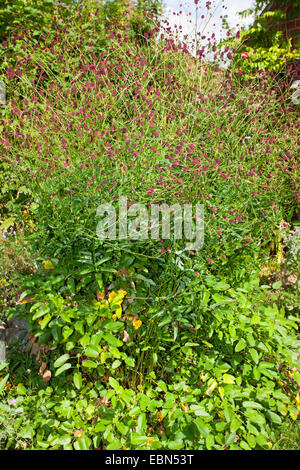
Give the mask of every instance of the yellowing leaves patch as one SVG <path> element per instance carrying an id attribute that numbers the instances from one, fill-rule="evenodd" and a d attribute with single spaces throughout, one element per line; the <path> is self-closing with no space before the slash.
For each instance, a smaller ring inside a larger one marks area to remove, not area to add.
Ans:
<path id="1" fill-rule="evenodd" d="M 137 318 L 139 317 L 135 317 L 132 319 L 132 323 L 133 325 L 136 330 L 140 328 L 142 324 L 142 321 Z"/>
<path id="2" fill-rule="evenodd" d="M 43 269 L 48 270 L 53 270 L 54 268 L 54 266 L 52 262 L 50 261 L 52 260 L 46 260 L 43 266 L 42 267 Z"/>
<path id="3" fill-rule="evenodd" d="M 223 383 L 228 384 L 235 384 L 235 377 L 232 375 L 228 374 L 224 374 L 222 380 L 223 378 Z"/>

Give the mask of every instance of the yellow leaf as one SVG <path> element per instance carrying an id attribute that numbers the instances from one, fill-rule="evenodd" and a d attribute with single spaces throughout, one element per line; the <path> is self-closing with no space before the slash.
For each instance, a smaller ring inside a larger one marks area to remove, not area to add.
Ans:
<path id="1" fill-rule="evenodd" d="M 29 303 L 34 301 L 34 298 L 29 298 L 25 299 L 21 302 L 20 301 L 20 305 Z"/>
<path id="2" fill-rule="evenodd" d="M 223 377 L 223 383 L 228 384 L 234 384 L 235 382 L 235 377 L 229 374 L 224 374 Z"/>
<path id="3" fill-rule="evenodd" d="M 122 290 L 118 290 L 118 292 L 117 293 L 113 291 L 109 293 L 108 298 L 109 296 L 109 302 L 114 305 L 121 305 L 123 301 L 124 297 L 127 293 L 126 291 Z"/>
<path id="4" fill-rule="evenodd" d="M 122 307 L 119 307 L 116 311 L 115 309 L 115 314 L 117 318 L 121 318 L 122 314 Z"/>
<path id="5" fill-rule="evenodd" d="M 99 289 L 96 294 L 97 298 L 98 301 L 103 300 L 105 296 L 105 295 L 104 291 L 103 293 L 100 293 Z"/>
<path id="6" fill-rule="evenodd" d="M 218 384 L 217 383 L 214 379 L 211 384 L 207 390 L 206 389 L 206 393 L 207 395 L 211 395 L 214 390 Z"/>
<path id="7" fill-rule="evenodd" d="M 296 421 L 298 417 L 298 412 L 297 414 L 290 410 L 289 411 L 290 415 L 293 420 Z"/>
<path id="8" fill-rule="evenodd" d="M 119 290 L 118 293 L 122 295 L 123 295 L 123 297 L 128 293 L 124 290 Z"/>
<path id="9" fill-rule="evenodd" d="M 300 395 L 298 392 L 295 398 L 297 408 L 300 412 Z"/>
<path id="10" fill-rule="evenodd" d="M 135 329 L 137 330 L 142 325 L 142 321 L 140 320 L 136 317 L 134 317 L 132 321 L 132 323 Z"/>
<path id="11" fill-rule="evenodd" d="M 157 415 L 156 416 L 159 422 L 161 422 L 163 419 L 161 412 L 157 412 Z"/>
<path id="12" fill-rule="evenodd" d="M 154 439 L 153 437 L 149 437 L 149 438 L 146 445 L 149 446 L 150 446 Z"/>
<path id="13" fill-rule="evenodd" d="M 54 269 L 54 266 L 52 262 L 50 261 L 52 260 L 46 260 L 43 266 L 43 269 L 50 270 Z"/>
<path id="14" fill-rule="evenodd" d="M 117 293 L 113 291 L 111 291 L 108 295 L 110 302 L 117 294 Z"/>

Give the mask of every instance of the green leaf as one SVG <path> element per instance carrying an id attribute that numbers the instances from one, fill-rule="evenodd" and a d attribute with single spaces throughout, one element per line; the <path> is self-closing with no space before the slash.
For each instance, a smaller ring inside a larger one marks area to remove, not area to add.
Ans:
<path id="1" fill-rule="evenodd" d="M 32 317 L 32 319 L 33 321 L 49 313 L 50 311 L 50 307 L 47 305 L 43 307 L 37 310 L 37 311 Z"/>
<path id="2" fill-rule="evenodd" d="M 132 433 L 131 436 L 131 443 L 134 445 L 138 446 L 142 446 L 147 444 L 149 438 L 146 436 L 142 436 L 137 433 Z"/>
<path id="3" fill-rule="evenodd" d="M 240 447 L 245 450 L 251 450 L 251 448 L 247 442 L 243 440 L 240 442 Z"/>
<path id="4" fill-rule="evenodd" d="M 159 380 L 157 386 L 158 384 L 158 388 L 165 392 L 167 392 L 167 387 L 166 383 L 161 380 Z"/>
<path id="5" fill-rule="evenodd" d="M 216 430 L 220 432 L 223 432 L 224 430 L 227 426 L 228 425 L 226 421 L 225 423 L 224 421 L 222 422 L 217 422 L 216 425 Z"/>
<path id="6" fill-rule="evenodd" d="M 229 446 L 235 442 L 236 434 L 235 432 L 230 432 L 232 433 L 228 433 L 225 437 L 225 445 L 229 447 Z"/>
<path id="7" fill-rule="evenodd" d="M 210 417 L 209 412 L 208 414 L 204 406 L 194 404 L 190 406 L 190 410 L 194 412 L 196 416 L 206 417 Z"/>
<path id="8" fill-rule="evenodd" d="M 126 435 L 128 431 L 129 427 L 125 425 L 121 422 L 117 422 L 116 425 L 116 426 L 118 430 L 121 434 Z"/>
<path id="9" fill-rule="evenodd" d="M 230 430 L 231 432 L 235 432 L 241 427 L 242 423 L 238 418 L 234 417 L 230 424 Z"/>
<path id="10" fill-rule="evenodd" d="M 266 410 L 266 415 L 268 418 L 268 419 L 277 424 L 281 424 L 282 422 L 282 421 L 281 417 L 277 414 L 269 410 Z"/>
<path id="11" fill-rule="evenodd" d="M 229 289 L 230 287 L 230 285 L 224 282 L 217 282 L 217 283 L 213 285 L 213 288 L 218 291 L 224 291 Z"/>
<path id="12" fill-rule="evenodd" d="M 91 439 L 84 435 L 83 434 L 79 440 L 78 438 L 78 441 L 74 443 L 74 446 L 76 450 L 89 450 L 91 446 L 92 442 Z"/>
<path id="13" fill-rule="evenodd" d="M 123 345 L 122 341 L 121 341 L 111 334 L 107 333 L 108 334 L 103 335 L 103 339 L 108 342 L 111 346 L 116 347 L 121 347 Z"/>
<path id="14" fill-rule="evenodd" d="M 4 389 L 6 384 L 9 377 L 9 374 L 7 374 L 0 382 L 0 393 L 2 393 Z"/>
<path id="15" fill-rule="evenodd" d="M 256 440 L 258 444 L 262 447 L 266 446 L 268 442 L 265 436 L 261 433 L 257 436 L 256 435 Z"/>
<path id="16" fill-rule="evenodd" d="M 235 301 L 231 298 L 226 296 L 223 296 L 219 294 L 213 294 L 212 297 L 218 304 L 222 304 Z"/>
<path id="17" fill-rule="evenodd" d="M 256 440 L 253 435 L 252 436 L 249 432 L 246 437 L 248 443 L 251 448 L 255 448 L 256 446 Z"/>
<path id="18" fill-rule="evenodd" d="M 16 219 L 16 217 L 10 217 L 3 221 L 0 227 L 1 232 L 2 231 L 7 230 L 10 226 L 14 225 L 14 223 Z"/>
<path id="19" fill-rule="evenodd" d="M 27 391 L 27 390 L 23 384 L 20 384 L 18 385 L 16 390 L 18 395 L 26 395 Z"/>
<path id="20" fill-rule="evenodd" d="M 63 365 L 70 357 L 70 355 L 69 354 L 65 354 L 61 356 L 57 359 L 56 360 L 53 365 L 54 365 L 55 368 L 57 368 Z"/>
<path id="21" fill-rule="evenodd" d="M 52 317 L 51 313 L 50 315 L 49 313 L 42 321 L 40 324 L 42 330 L 46 328 L 46 327 L 50 321 Z"/>
<path id="22" fill-rule="evenodd" d="M 121 365 L 121 361 L 119 360 L 115 360 L 112 364 L 112 366 L 111 364 L 112 369 L 116 369 L 117 368 Z"/>
<path id="23" fill-rule="evenodd" d="M 128 365 L 130 367 L 134 367 L 135 365 L 135 361 L 134 359 L 130 357 L 126 357 L 124 360 L 127 366 Z"/>
<path id="24" fill-rule="evenodd" d="M 249 352 L 251 356 L 251 357 L 256 364 L 257 364 L 259 360 L 259 356 L 256 350 L 252 348 L 251 349 L 250 347 Z"/>
<path id="25" fill-rule="evenodd" d="M 64 326 L 63 329 L 63 338 L 66 339 L 71 336 L 74 330 L 72 330 L 74 329 L 68 326 Z"/>
<path id="26" fill-rule="evenodd" d="M 98 285 L 98 287 L 101 293 L 103 291 L 104 287 L 102 275 L 99 273 L 95 273 L 95 277 Z"/>
<path id="27" fill-rule="evenodd" d="M 86 349 L 85 354 L 87 357 L 91 357 L 95 358 L 99 356 L 100 353 L 98 348 L 90 346 Z"/>
<path id="28" fill-rule="evenodd" d="M 55 326 L 51 328 L 51 332 L 53 337 L 56 342 L 59 342 L 61 337 L 61 328 L 59 326 L 55 325 Z"/>
<path id="29" fill-rule="evenodd" d="M 246 347 L 246 343 L 244 339 L 243 339 L 239 340 L 239 341 L 236 346 L 235 349 L 236 352 L 240 352 L 242 350 Z"/>
<path id="30" fill-rule="evenodd" d="M 259 403 L 252 401 L 244 401 L 243 404 L 244 407 L 246 408 L 263 409 L 263 406 Z"/>
<path id="31" fill-rule="evenodd" d="M 206 424 L 201 418 L 197 418 L 195 421 L 195 423 L 199 431 L 200 435 L 203 435 L 205 437 L 210 433 L 210 429 L 209 428 Z"/>
<path id="32" fill-rule="evenodd" d="M 19 433 L 20 437 L 27 439 L 32 439 L 34 437 L 35 433 L 33 427 L 28 424 L 21 428 L 21 429 Z"/>
<path id="33" fill-rule="evenodd" d="M 206 436 L 206 446 L 208 450 L 211 450 L 214 445 L 215 442 L 214 437 L 212 434 L 208 434 L 210 435 Z"/>
<path id="34" fill-rule="evenodd" d="M 121 441 L 117 440 L 115 440 L 109 444 L 108 445 L 106 448 L 108 451 L 111 450 L 117 450 L 122 448 L 122 444 Z"/>
<path id="35" fill-rule="evenodd" d="M 109 377 L 109 382 L 113 389 L 114 388 L 116 390 L 120 389 L 121 388 L 117 380 L 116 381 L 113 377 Z"/>
<path id="36" fill-rule="evenodd" d="M 98 367 L 98 363 L 94 361 L 90 360 L 86 360 L 82 362 L 82 366 L 88 368 L 94 368 Z"/>
<path id="37" fill-rule="evenodd" d="M 72 295 L 75 295 L 76 292 L 75 287 L 75 283 L 74 279 L 70 277 L 71 278 L 68 278 L 67 282 L 67 286 L 70 291 Z"/>
<path id="38" fill-rule="evenodd" d="M 71 368 L 73 366 L 69 363 L 65 363 L 65 364 L 57 369 L 55 373 L 55 376 L 57 376 L 64 372 L 65 371 Z"/>
<path id="39" fill-rule="evenodd" d="M 78 390 L 81 389 L 82 385 L 82 374 L 79 372 L 75 372 L 73 378 L 74 384 L 75 386 Z"/>
<path id="40" fill-rule="evenodd" d="M 264 416 L 256 411 L 248 409 L 247 409 L 245 413 L 245 416 L 251 421 L 255 423 L 260 425 L 264 425 L 265 424 L 265 420 Z"/>

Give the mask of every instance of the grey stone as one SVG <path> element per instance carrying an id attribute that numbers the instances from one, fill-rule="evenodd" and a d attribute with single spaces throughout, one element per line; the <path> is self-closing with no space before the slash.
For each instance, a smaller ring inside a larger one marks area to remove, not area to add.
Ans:
<path id="1" fill-rule="evenodd" d="M 6 331 L 6 343 L 9 347 L 17 342 L 26 343 L 27 335 L 25 330 L 23 330 L 16 328 L 7 328 Z"/>
<path id="2" fill-rule="evenodd" d="M 13 328 L 21 330 L 28 331 L 29 327 L 27 321 L 23 318 L 12 317 L 7 323 L 9 328 Z"/>
<path id="3" fill-rule="evenodd" d="M 5 323 L 1 321 L 0 322 L 0 364 L 5 362 L 7 357 L 6 348 L 6 344 L 5 340 L 6 334 Z"/>
<path id="4" fill-rule="evenodd" d="M 0 339 L 0 364 L 6 362 L 7 355 L 6 350 L 6 344 L 4 340 Z"/>
<path id="5" fill-rule="evenodd" d="M 0 350 L 0 359 L 2 356 L 2 363 L 8 355 L 6 350 L 8 346 L 12 346 L 13 344 L 18 343 L 23 348 L 26 344 L 28 340 L 27 332 L 29 328 L 28 324 L 25 319 L 15 317 L 8 320 L 6 324 L 0 320 L 0 343 L 1 341 Z"/>
<path id="6" fill-rule="evenodd" d="M 295 90 L 292 95 L 292 101 L 294 105 L 300 104 L 300 80 L 295 80 L 297 81 L 294 81 L 291 87 L 292 90 Z"/>

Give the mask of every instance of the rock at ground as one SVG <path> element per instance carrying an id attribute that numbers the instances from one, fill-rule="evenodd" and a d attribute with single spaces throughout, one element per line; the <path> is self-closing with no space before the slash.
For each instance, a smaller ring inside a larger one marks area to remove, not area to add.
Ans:
<path id="1" fill-rule="evenodd" d="M 5 362 L 6 360 L 6 355 L 7 357 L 6 351 L 5 332 L 5 327 L 4 323 L 0 322 L 0 364 Z"/>

